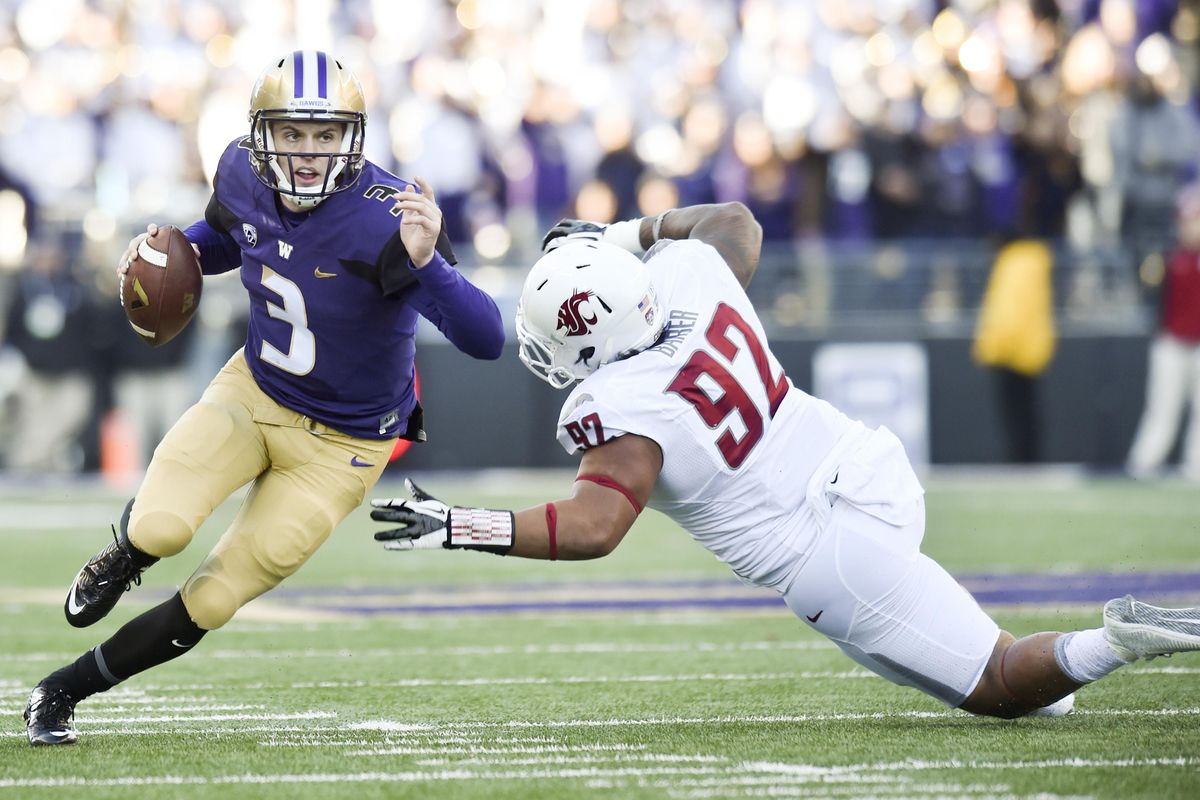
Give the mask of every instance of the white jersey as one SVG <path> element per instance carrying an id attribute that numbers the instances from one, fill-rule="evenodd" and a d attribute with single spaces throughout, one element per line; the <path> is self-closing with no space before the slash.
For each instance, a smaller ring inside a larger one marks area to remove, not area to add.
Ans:
<path id="1" fill-rule="evenodd" d="M 715 248 L 696 240 L 680 240 L 656 246 L 647 263 L 667 320 L 667 329 L 658 344 L 632 357 L 604 366 L 573 388 L 558 421 L 558 439 L 569 453 L 596 446 L 628 432 L 654 440 L 662 448 L 663 466 L 649 505 L 669 516 L 745 580 L 784 592 L 804 563 L 829 508 L 827 501 L 814 502 L 811 484 L 828 481 L 848 443 L 870 440 L 872 432 L 826 403 L 793 387 L 767 346 L 763 327 L 742 287 Z"/>

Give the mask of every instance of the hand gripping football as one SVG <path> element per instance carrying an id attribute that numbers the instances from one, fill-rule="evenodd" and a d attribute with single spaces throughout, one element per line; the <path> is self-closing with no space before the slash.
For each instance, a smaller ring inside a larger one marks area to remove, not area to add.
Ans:
<path id="1" fill-rule="evenodd" d="M 128 319 L 135 332 L 151 346 L 158 347 L 170 341 L 184 329 L 190 321 L 201 297 L 202 279 L 200 264 L 190 243 L 180 230 L 171 226 L 159 227 L 155 235 L 142 241 L 121 282 L 121 300 Z"/>

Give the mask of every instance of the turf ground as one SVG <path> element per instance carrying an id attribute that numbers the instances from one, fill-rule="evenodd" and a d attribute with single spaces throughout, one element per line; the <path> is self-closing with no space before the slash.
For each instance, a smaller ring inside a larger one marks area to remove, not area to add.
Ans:
<path id="1" fill-rule="evenodd" d="M 302 571 L 189 654 L 79 705 L 80 742 L 73 747 L 29 748 L 19 716 L 29 688 L 41 677 L 113 633 L 133 613 L 169 596 L 215 539 L 235 506 L 222 507 L 183 555 L 158 564 L 108 618 L 87 631 L 72 630 L 62 618 L 61 601 L 75 569 L 103 543 L 124 496 L 98 487 L 67 485 L 0 492 L 0 720 L 0 798 L 365 798 L 1066 797 L 1200 797 L 1200 654 L 1136 664 L 1079 693 L 1076 713 L 1066 718 L 1005 721 L 973 718 L 864 672 L 791 616 L 776 596 L 742 586 L 716 561 L 657 513 L 647 513 L 614 555 L 592 563 L 525 562 L 471 553 L 386 553 L 374 545 L 365 509 L 355 513 Z M 1200 490 L 1183 484 L 1080 480 L 1042 473 L 1034 476 L 932 477 L 925 550 L 962 578 L 1004 626 L 1016 634 L 1098 625 L 1100 599 L 1132 589 L 1165 605 L 1200 604 Z M 455 502 L 518 506 L 558 495 L 567 477 L 493 474 L 469 479 L 429 475 L 424 488 Z"/>

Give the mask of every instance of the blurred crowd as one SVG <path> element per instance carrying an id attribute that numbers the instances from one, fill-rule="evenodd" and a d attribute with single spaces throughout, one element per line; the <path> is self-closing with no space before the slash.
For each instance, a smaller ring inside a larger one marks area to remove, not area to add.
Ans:
<path id="1" fill-rule="evenodd" d="M 368 98 L 367 155 L 401 176 L 423 175 L 437 191 L 452 239 L 465 263 L 519 275 L 535 256 L 542 231 L 563 215 L 610 221 L 697 202 L 743 200 L 762 222 L 769 246 L 855 248 L 913 239 L 978 240 L 1047 237 L 1083 252 L 1115 251 L 1147 285 L 1155 283 L 1154 258 L 1171 241 L 1174 197 L 1200 164 L 1200 0 L 328 0 L 0 0 L 0 297 L 9 309 L 0 361 L 0 398 L 12 382 L 23 335 L 44 342 L 65 334 L 69 320 L 44 310 L 83 308 L 90 293 L 112 302 L 111 270 L 127 239 L 149 221 L 187 225 L 202 214 L 215 161 L 230 139 L 246 134 L 249 89 L 270 58 L 302 46 L 330 50 L 360 77 Z M 151 350 L 77 357 L 115 382 L 123 364 L 157 369 Z M 206 310 L 219 326 L 239 314 L 215 301 Z M 115 335 L 101 331 L 86 338 L 97 349 Z"/>
<path id="2" fill-rule="evenodd" d="M 243 4 L 227 0 L 3 0 L 0 4 L 0 91 L 6 110 L 0 156 L 6 182 L 25 187 L 24 201 L 87 222 L 86 235 L 102 240 L 148 217 L 190 220 L 200 211 L 215 160 L 229 139 L 245 133 L 248 90 L 270 56 L 304 45 L 329 49 L 358 73 L 368 93 L 368 156 L 402 175 L 422 174 L 439 190 L 454 241 L 471 243 L 482 258 L 503 259 L 563 213 L 605 220 L 692 202 L 739 199 L 751 204 L 773 240 L 818 236 L 867 240 L 912 236 L 972 236 L 1023 229 L 1050 236 L 1063 233 L 1073 212 L 1083 237 L 1118 236 L 1123 225 L 1154 224 L 1198 159 L 1196 88 L 1200 6 L 1193 0 L 573 0 L 267 0 Z M 11 201 L 0 212 L 11 228 Z"/>

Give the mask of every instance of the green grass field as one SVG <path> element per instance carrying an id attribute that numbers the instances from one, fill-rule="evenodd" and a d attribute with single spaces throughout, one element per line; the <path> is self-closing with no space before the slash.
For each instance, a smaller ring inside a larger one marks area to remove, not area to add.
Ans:
<path id="1" fill-rule="evenodd" d="M 87 631 L 71 629 L 62 618 L 61 601 L 75 570 L 105 541 L 124 496 L 96 487 L 65 486 L 0 493 L 0 605 L 0 798 L 365 798 L 1152 797 L 1200 797 L 1200 654 L 1135 664 L 1079 693 L 1076 713 L 1066 718 L 1005 721 L 974 718 L 866 673 L 797 621 L 780 602 L 745 586 L 662 516 L 649 512 L 612 557 L 592 563 L 534 563 L 471 553 L 386 553 L 372 542 L 366 509 L 356 512 L 302 571 L 183 657 L 80 704 L 76 718 L 81 740 L 74 747 L 30 748 L 19 716 L 30 688 L 41 677 L 111 635 L 129 616 L 169 596 L 194 567 L 232 514 L 233 504 L 222 507 L 185 553 L 157 565 L 108 618 Z M 991 476 L 930 478 L 926 550 L 957 575 L 1055 573 L 1051 587 L 1074 573 L 1200 573 L 1200 490 L 1191 485 Z M 520 506 L 560 495 L 567 476 L 513 474 L 464 479 L 429 475 L 424 488 L 453 502 Z M 985 606 L 1014 634 L 1098 625 L 1098 603 L 1060 601 Z M 1172 605 L 1200 602 L 1195 578 L 1192 591 L 1144 599 Z"/>

